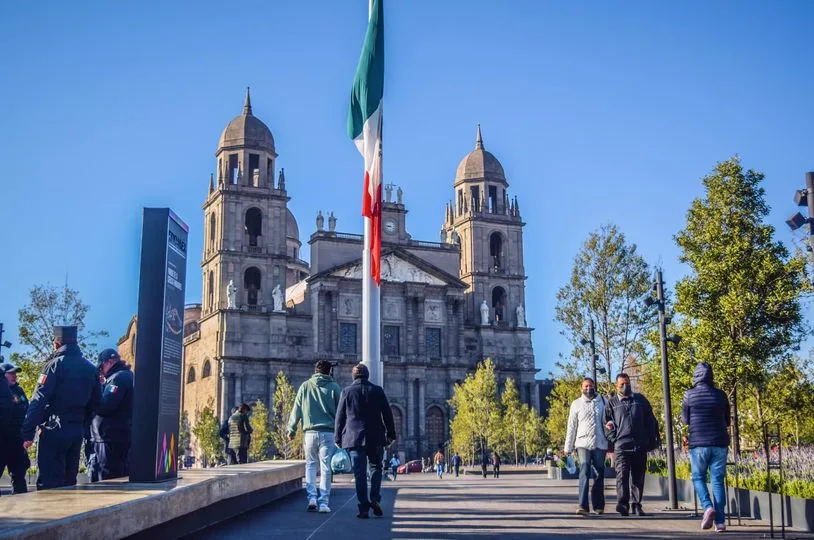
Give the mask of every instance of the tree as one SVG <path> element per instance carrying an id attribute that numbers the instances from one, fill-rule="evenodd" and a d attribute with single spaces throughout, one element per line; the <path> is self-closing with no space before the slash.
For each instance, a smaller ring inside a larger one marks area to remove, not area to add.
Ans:
<path id="1" fill-rule="evenodd" d="M 524 424 L 526 417 L 516 384 L 512 378 L 508 378 L 505 383 L 504 391 L 501 396 L 501 401 L 503 413 L 503 418 L 501 423 L 504 439 L 510 442 L 514 451 L 515 466 L 519 463 L 519 454 L 518 449 L 522 445 L 524 432 Z"/>
<path id="2" fill-rule="evenodd" d="M 179 423 L 179 432 L 178 445 L 179 455 L 183 455 L 190 449 L 191 433 L 189 418 L 187 411 L 182 411 Z"/>
<path id="3" fill-rule="evenodd" d="M 269 410 L 261 400 L 257 400 L 252 409 L 252 413 L 250 417 L 250 424 L 253 429 L 248 454 L 250 459 L 254 461 L 262 461 L 268 459 L 272 445 L 271 432 L 269 418 Z"/>
<path id="4" fill-rule="evenodd" d="M 543 419 L 535 409 L 524 404 L 521 409 L 521 416 L 523 421 L 521 425 L 522 429 L 521 435 L 523 443 L 524 463 L 527 457 L 537 455 L 544 453 L 546 446 L 551 443 L 547 436 Z"/>
<path id="5" fill-rule="evenodd" d="M 639 255 L 635 244 L 630 244 L 615 225 L 606 225 L 591 233 L 575 258 L 570 280 L 557 293 L 556 320 L 565 326 L 564 333 L 573 346 L 573 365 L 583 373 L 591 373 L 590 346 L 581 343 L 591 339 L 589 322 L 594 321 L 596 334 L 595 339 L 599 366 L 604 368 L 608 385 L 612 384 L 615 374 L 624 371 L 632 356 L 645 356 L 648 347 L 647 332 L 656 325 L 656 320 L 643 304 L 644 298 L 650 294 L 651 272 L 645 260 Z"/>
<path id="6" fill-rule="evenodd" d="M 288 441 L 288 430 L 287 425 L 290 414 L 295 402 L 296 392 L 284 373 L 279 371 L 276 378 L 276 389 L 274 394 L 270 436 L 278 454 L 285 460 L 303 458 L 303 430 L 298 428 L 296 436 L 293 441 Z"/>
<path id="7" fill-rule="evenodd" d="M 28 348 L 25 352 L 12 354 L 12 359 L 20 368 L 21 385 L 29 395 L 33 392 L 37 378 L 44 364 L 53 351 L 53 327 L 60 325 L 74 325 L 78 327 L 78 341 L 85 357 L 95 361 L 98 354 L 97 339 L 108 337 L 107 331 L 88 331 L 85 324 L 85 319 L 90 307 L 82 302 L 77 291 L 66 286 L 62 287 L 47 285 L 36 285 L 29 291 L 29 303 L 18 311 L 18 330 L 21 344 Z"/>
<path id="8" fill-rule="evenodd" d="M 501 408 L 497 393 L 497 379 L 493 361 L 488 358 L 479 364 L 475 372 L 468 375 L 463 382 L 455 385 L 452 398 L 449 402 L 455 414 L 451 423 L 453 449 L 465 455 L 475 457 L 476 446 L 480 446 L 480 452 L 485 452 L 492 445 L 496 445 L 495 450 L 500 451 Z"/>
<path id="9" fill-rule="evenodd" d="M 689 267 L 691 273 L 677 283 L 675 310 L 683 319 L 682 336 L 699 361 L 707 361 L 714 367 L 717 381 L 730 396 L 740 385 L 756 398 L 758 416 L 762 415 L 761 394 L 769 378 L 800 342 L 805 332 L 800 307 L 801 295 L 806 291 L 805 260 L 800 254 L 792 257 L 782 243 L 774 240 L 774 228 L 763 222 L 769 212 L 762 183 L 765 175 L 751 170 L 744 170 L 738 157 L 716 164 L 715 169 L 703 179 L 705 197 L 694 200 L 687 214 L 687 225 L 674 237 L 681 250 L 680 261 Z M 736 450 L 740 446 L 736 436 Z"/>
<path id="10" fill-rule="evenodd" d="M 210 398 L 202 410 L 196 411 L 196 421 L 191 431 L 195 438 L 200 452 L 199 458 L 202 466 L 213 465 L 219 460 L 223 446 L 223 442 L 219 436 L 220 423 L 217 416 L 214 412 L 213 400 Z"/>
<path id="11" fill-rule="evenodd" d="M 544 423 L 546 433 L 548 441 L 556 448 L 564 446 L 571 403 L 581 395 L 581 385 L 584 377 L 577 374 L 575 369 L 569 368 L 559 378 L 554 381 L 554 386 L 551 393 L 548 397 L 549 406 L 548 415 Z"/>

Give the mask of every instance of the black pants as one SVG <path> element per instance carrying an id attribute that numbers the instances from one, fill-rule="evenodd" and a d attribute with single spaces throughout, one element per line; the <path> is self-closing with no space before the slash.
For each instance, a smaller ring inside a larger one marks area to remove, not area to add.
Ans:
<path id="1" fill-rule="evenodd" d="M 247 454 L 248 450 L 247 446 L 242 448 L 234 449 L 228 449 L 228 464 L 232 465 L 237 464 L 243 464 L 247 463 Z"/>
<path id="2" fill-rule="evenodd" d="M 455 477 L 458 477 L 459 475 L 460 466 L 459 465 L 455 465 L 454 467 Z"/>
<path id="3" fill-rule="evenodd" d="M 631 504 L 634 506 L 641 506 L 642 495 L 644 486 L 647 453 L 642 450 L 616 450 L 614 454 L 615 458 L 617 498 L 617 507 L 628 512 Z"/>
<path id="4" fill-rule="evenodd" d="M 93 442 L 94 453 L 91 462 L 91 475 L 92 481 L 100 480 L 104 480 L 129 476 L 129 455 L 130 443 L 126 441 L 119 442 L 105 442 L 101 443 L 97 442 Z"/>
<path id="5" fill-rule="evenodd" d="M 482 472 L 483 478 L 486 478 L 487 476 L 487 466 L 486 464 L 482 464 Z"/>
<path id="6" fill-rule="evenodd" d="M 2 476 L 4 469 L 8 469 L 14 494 L 27 493 L 27 485 L 26 474 L 30 466 L 30 461 L 27 451 L 23 448 L 21 440 L 13 439 L 9 441 L 3 441 L 3 447 L 0 451 L 0 476 Z"/>
<path id="7" fill-rule="evenodd" d="M 51 430 L 43 430 L 40 436 L 38 446 L 37 462 L 39 473 L 37 481 L 37 490 L 43 490 L 75 485 L 79 468 L 79 461 L 83 440 L 81 428 L 77 430 L 69 430 L 64 427 Z"/>
<path id="8" fill-rule="evenodd" d="M 500 470 L 500 466 L 499 464 L 497 465 L 493 465 L 493 468 L 494 478 L 499 478 Z"/>

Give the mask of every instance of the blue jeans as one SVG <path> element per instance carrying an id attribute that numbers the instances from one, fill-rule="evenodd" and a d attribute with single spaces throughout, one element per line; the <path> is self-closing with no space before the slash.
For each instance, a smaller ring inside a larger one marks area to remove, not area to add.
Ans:
<path id="1" fill-rule="evenodd" d="M 436 465 L 436 470 L 438 478 L 442 478 L 444 470 L 444 464 L 442 463 Z"/>
<path id="2" fill-rule="evenodd" d="M 594 510 L 603 510 L 605 505 L 604 486 L 605 460 L 607 450 L 601 449 L 595 449 L 591 450 L 583 448 L 577 448 L 578 458 L 580 462 L 579 477 L 579 506 L 585 510 L 589 510 L 588 502 L 589 488 L 589 483 L 592 469 L 595 471 L 596 475 L 591 492 L 591 500 Z"/>
<path id="3" fill-rule="evenodd" d="M 371 502 L 381 502 L 381 494 L 383 447 L 362 447 L 347 449 L 350 457 L 355 480 L 355 487 L 360 511 L 365 513 L 369 510 Z M 368 494 L 368 487 L 367 478 L 368 468 L 370 472 L 370 489 Z"/>
<path id="4" fill-rule="evenodd" d="M 697 494 L 704 510 L 714 506 L 716 515 L 715 524 L 723 524 L 725 520 L 726 493 L 724 484 L 728 449 L 724 447 L 697 447 L 690 449 L 690 457 L 692 473 L 692 480 Z M 713 491 L 714 505 L 711 501 L 706 482 L 708 470 Z"/>
<path id="5" fill-rule="evenodd" d="M 317 499 L 318 504 L 328 505 L 331 487 L 332 473 L 330 463 L 335 449 L 334 432 L 305 431 L 304 436 L 305 473 L 307 499 Z M 320 473 L 319 494 L 317 490 L 317 466 L 319 466 Z"/>

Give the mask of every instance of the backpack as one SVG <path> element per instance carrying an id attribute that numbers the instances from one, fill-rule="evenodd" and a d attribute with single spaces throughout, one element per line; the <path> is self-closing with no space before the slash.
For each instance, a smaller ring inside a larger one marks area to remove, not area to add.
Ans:
<path id="1" fill-rule="evenodd" d="M 346 450 L 341 448 L 336 448 L 331 460 L 331 469 L 334 474 L 351 473 L 352 471 L 350 456 Z"/>

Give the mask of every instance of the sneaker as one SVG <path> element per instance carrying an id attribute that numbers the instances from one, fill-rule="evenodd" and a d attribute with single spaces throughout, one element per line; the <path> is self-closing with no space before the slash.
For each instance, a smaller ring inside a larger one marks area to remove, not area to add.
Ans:
<path id="1" fill-rule="evenodd" d="M 326 504 L 322 504 L 320 505 L 319 506 L 319 513 L 330 513 L 331 511 L 330 507 Z"/>
<path id="2" fill-rule="evenodd" d="M 701 524 L 701 528 L 705 530 L 712 528 L 714 519 L 716 516 L 716 512 L 714 507 L 708 507 L 704 512 Z"/>
<path id="3" fill-rule="evenodd" d="M 589 511 L 581 507 L 578 507 L 576 511 L 576 514 L 585 516 L 589 515 Z"/>
<path id="4" fill-rule="evenodd" d="M 316 499 L 312 498 L 309 501 L 307 509 L 309 512 L 313 512 L 317 511 L 317 503 Z"/>
<path id="5" fill-rule="evenodd" d="M 715 524 L 715 531 L 719 533 L 727 532 L 726 531 L 726 527 L 725 523 L 720 523 L 722 524 Z"/>
<path id="6" fill-rule="evenodd" d="M 602 515 L 604 512 L 604 508 L 600 508 L 598 509 L 594 509 L 594 512 L 598 515 Z"/>
<path id="7" fill-rule="evenodd" d="M 371 501 L 370 506 L 373 511 L 374 515 L 378 517 L 382 517 L 383 515 L 383 511 L 379 503 Z"/>

